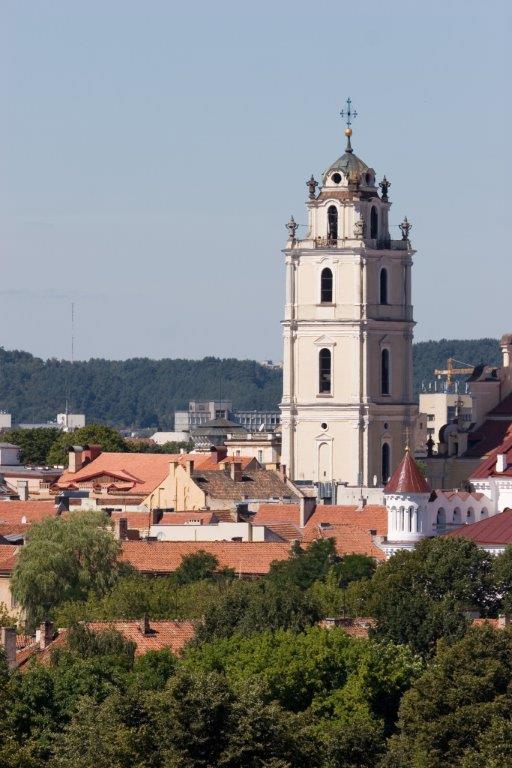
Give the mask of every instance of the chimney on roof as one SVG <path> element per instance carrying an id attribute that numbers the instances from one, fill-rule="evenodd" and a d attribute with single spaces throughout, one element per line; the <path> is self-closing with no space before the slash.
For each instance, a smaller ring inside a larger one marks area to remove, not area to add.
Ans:
<path id="1" fill-rule="evenodd" d="M 149 620 L 147 614 L 144 614 L 140 620 L 139 623 L 139 630 L 143 636 L 148 636 L 151 632 L 151 628 L 149 622 Z"/>
<path id="2" fill-rule="evenodd" d="M 16 484 L 17 486 L 17 490 L 18 496 L 20 501 L 27 501 L 29 496 L 28 485 L 28 480 L 17 480 Z"/>
<path id="3" fill-rule="evenodd" d="M 188 476 L 191 477 L 194 471 L 194 460 L 192 459 L 187 459 L 186 462 L 186 471 Z"/>
<path id="4" fill-rule="evenodd" d="M 80 446 L 72 446 L 69 448 L 68 459 L 68 471 L 72 473 L 78 472 L 82 468 L 83 464 L 83 457 L 84 449 Z"/>
<path id="5" fill-rule="evenodd" d="M 503 453 L 498 453 L 496 459 L 496 473 L 504 473 L 507 469 L 507 455 Z"/>
<path id="6" fill-rule="evenodd" d="M 224 444 L 220 444 L 216 446 L 211 446 L 210 451 L 211 458 L 218 464 L 224 460 L 227 456 L 227 448 Z"/>
<path id="7" fill-rule="evenodd" d="M 98 458 L 102 452 L 102 448 L 100 444 L 92 444 L 85 446 L 86 450 L 86 457 L 89 463 Z"/>
<path id="8" fill-rule="evenodd" d="M 36 639 L 38 639 L 40 650 L 45 650 L 48 646 L 53 640 L 55 635 L 53 623 L 47 619 L 39 626 L 38 638 L 36 633 Z"/>
<path id="9" fill-rule="evenodd" d="M 12 627 L 0 627 L 0 645 L 3 649 L 8 669 L 11 670 L 16 666 L 16 628 Z"/>
<path id="10" fill-rule="evenodd" d="M 286 482 L 287 478 L 287 471 L 286 473 L 287 468 L 285 464 L 280 464 L 279 470 L 279 474 L 283 482 Z"/>
<path id="11" fill-rule="evenodd" d="M 299 500 L 299 522 L 300 528 L 304 528 L 307 522 L 313 513 L 315 509 L 316 505 L 316 499 L 302 496 Z"/>
<path id="12" fill-rule="evenodd" d="M 502 353 L 503 365 L 504 368 L 510 368 L 512 365 L 512 334 L 508 333 L 503 335 L 500 341 L 500 345 Z"/>
<path id="13" fill-rule="evenodd" d="M 128 518 L 119 518 L 114 521 L 114 538 L 119 541 L 128 539 Z"/>
<path id="14" fill-rule="evenodd" d="M 235 482 L 242 482 L 242 461 L 233 461 L 230 465 L 230 473 L 231 479 Z"/>

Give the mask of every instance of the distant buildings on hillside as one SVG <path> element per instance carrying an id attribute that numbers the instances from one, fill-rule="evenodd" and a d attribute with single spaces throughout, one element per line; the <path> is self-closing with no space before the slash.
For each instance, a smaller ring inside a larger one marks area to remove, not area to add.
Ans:
<path id="1" fill-rule="evenodd" d="M 4 411 L 0 413 L 0 431 L 5 431 L 14 428 L 20 429 L 51 428 L 58 429 L 64 432 L 70 432 L 84 427 L 86 423 L 86 419 L 85 414 L 67 413 L 58 413 L 55 421 L 31 423 L 26 422 L 16 423 L 12 424 L 12 415 Z"/>
<path id="2" fill-rule="evenodd" d="M 191 432 L 194 428 L 202 427 L 208 423 L 220 419 L 230 421 L 243 427 L 249 432 L 266 431 L 274 430 L 280 425 L 280 410 L 242 410 L 234 409 L 231 401 L 225 400 L 211 400 L 205 401 L 191 400 L 188 410 L 175 410 L 174 428 L 175 432 Z"/>

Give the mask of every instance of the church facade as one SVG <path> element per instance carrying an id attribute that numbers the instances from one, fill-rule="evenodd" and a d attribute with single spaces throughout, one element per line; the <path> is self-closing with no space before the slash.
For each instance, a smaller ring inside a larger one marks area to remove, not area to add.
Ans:
<path id="1" fill-rule="evenodd" d="M 286 297 L 283 331 L 284 339 L 282 421 L 282 460 L 291 479 L 323 484 L 324 497 L 336 501 L 336 486 L 380 487 L 385 484 L 403 455 L 409 430 L 411 435 L 417 415 L 412 386 L 413 309 L 411 302 L 411 269 L 414 252 L 409 241 L 410 224 L 404 219 L 401 239 L 391 239 L 389 232 L 389 182 L 384 177 L 378 186 L 374 170 L 354 154 L 351 144 L 352 129 L 347 127 L 345 153 L 324 171 L 320 189 L 312 176 L 309 182 L 308 229 L 303 239 L 297 237 L 297 226 L 292 218 L 288 224 L 289 237 L 284 250 L 286 269 Z"/>

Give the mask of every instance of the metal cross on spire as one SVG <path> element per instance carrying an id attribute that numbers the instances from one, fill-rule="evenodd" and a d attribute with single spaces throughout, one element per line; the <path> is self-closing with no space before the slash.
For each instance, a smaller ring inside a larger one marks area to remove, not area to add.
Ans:
<path id="1" fill-rule="evenodd" d="M 341 117 L 345 119 L 346 125 L 349 130 L 352 123 L 352 119 L 357 117 L 358 114 L 356 110 L 352 110 L 351 104 L 352 104 L 350 97 L 346 101 L 346 108 L 342 109 L 340 113 Z"/>

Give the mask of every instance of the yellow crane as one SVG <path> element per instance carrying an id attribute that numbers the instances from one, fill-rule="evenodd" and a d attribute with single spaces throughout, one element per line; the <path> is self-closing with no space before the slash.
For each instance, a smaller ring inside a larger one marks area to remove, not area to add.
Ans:
<path id="1" fill-rule="evenodd" d="M 474 367 L 466 363 L 459 361 L 452 357 L 447 360 L 447 369 L 434 369 L 434 375 L 439 376 L 447 376 L 447 385 L 451 385 L 453 377 L 459 375 L 469 375 L 473 373 Z M 458 368 L 454 366 L 455 362 L 467 367 L 460 367 Z"/>

